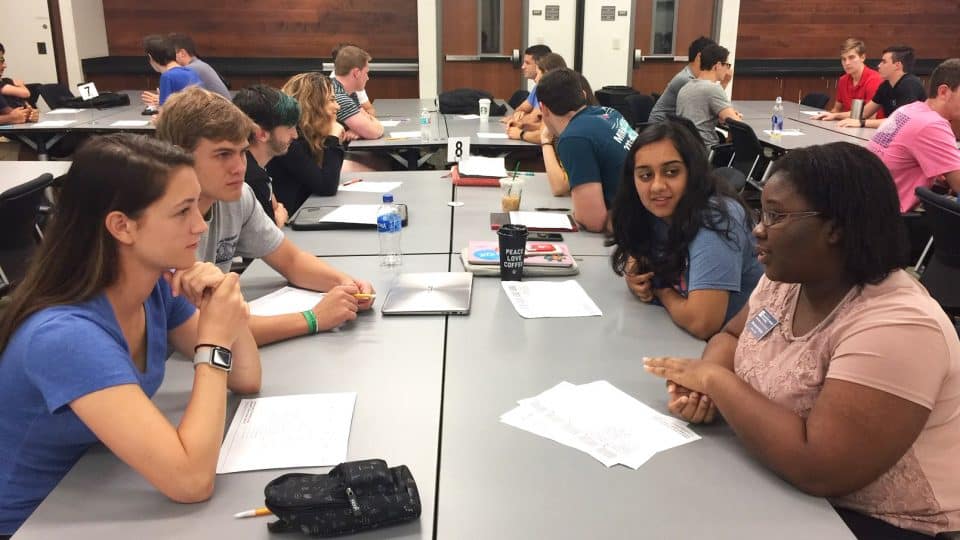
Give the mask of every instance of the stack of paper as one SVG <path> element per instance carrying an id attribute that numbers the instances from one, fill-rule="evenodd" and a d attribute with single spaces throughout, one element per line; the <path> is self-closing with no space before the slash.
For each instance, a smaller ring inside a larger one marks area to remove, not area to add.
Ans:
<path id="1" fill-rule="evenodd" d="M 262 316 L 271 316 L 292 313 L 299 313 L 312 308 L 324 298 L 324 293 L 287 286 L 256 299 L 248 303 L 251 315 Z"/>
<path id="2" fill-rule="evenodd" d="M 505 168 L 505 161 L 503 157 L 491 157 L 475 156 L 471 155 L 465 159 L 461 160 L 458 165 L 458 171 L 463 176 L 503 177 L 507 176 L 507 172 Z"/>
<path id="3" fill-rule="evenodd" d="M 552 281 L 502 281 L 501 285 L 515 309 L 522 318 L 571 317 L 602 316 L 602 312 L 580 285 L 574 279 L 562 282 Z"/>
<path id="4" fill-rule="evenodd" d="M 699 436 L 687 427 L 684 421 L 659 413 L 616 388 L 606 381 L 597 381 L 579 386 L 564 381 L 534 398 L 519 400 L 519 406 L 501 416 L 501 422 L 533 433 L 587 453 L 608 467 L 621 463 L 636 470 L 658 452 L 698 440 Z"/>
<path id="5" fill-rule="evenodd" d="M 217 466 L 217 475 L 243 471 L 298 467 L 313 467 L 335 465 L 346 460 L 349 435 L 356 398 L 356 393 L 294 395 L 242 400 L 222 445 Z"/>

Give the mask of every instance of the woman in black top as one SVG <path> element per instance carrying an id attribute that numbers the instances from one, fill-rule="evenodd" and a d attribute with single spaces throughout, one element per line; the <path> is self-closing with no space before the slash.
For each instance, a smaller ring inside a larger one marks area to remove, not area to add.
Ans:
<path id="1" fill-rule="evenodd" d="M 301 115 L 298 130 L 298 139 L 294 140 L 286 154 L 272 159 L 266 168 L 273 180 L 274 193 L 278 201 L 282 203 L 292 215 L 310 195 L 331 196 L 336 194 L 345 151 L 343 147 L 344 127 L 335 121 L 339 106 L 335 99 L 329 79 L 318 71 L 295 75 L 281 89 L 300 103 Z"/>

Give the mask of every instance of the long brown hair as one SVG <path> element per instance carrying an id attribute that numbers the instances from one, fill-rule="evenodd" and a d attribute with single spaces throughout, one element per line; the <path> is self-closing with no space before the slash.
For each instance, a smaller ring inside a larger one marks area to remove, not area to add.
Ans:
<path id="1" fill-rule="evenodd" d="M 0 351 L 6 346 L 18 326 L 31 315 L 47 307 L 82 302 L 91 298 L 118 279 L 118 248 L 115 240 L 105 227 L 105 218 L 110 212 L 119 211 L 136 219 L 149 205 L 164 195 L 172 171 L 176 168 L 193 165 L 193 157 L 182 149 L 143 135 L 115 134 L 92 139 L 77 152 L 63 183 L 55 213 L 44 240 L 30 264 L 25 277 L 12 294 L 11 302 L 0 318 Z"/>
<path id="2" fill-rule="evenodd" d="M 332 119 L 327 113 L 325 108 L 333 93 L 333 89 L 328 77 L 318 72 L 309 72 L 295 75 L 283 86 L 282 91 L 296 99 L 300 103 L 301 113 L 299 127 L 317 163 L 322 163 L 324 151 L 323 142 L 325 137 L 330 135 L 328 128 Z"/>

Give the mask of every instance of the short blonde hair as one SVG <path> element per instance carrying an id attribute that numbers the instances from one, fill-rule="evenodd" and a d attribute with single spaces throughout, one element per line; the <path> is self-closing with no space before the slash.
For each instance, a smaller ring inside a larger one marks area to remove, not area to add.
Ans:
<path id="1" fill-rule="evenodd" d="M 156 137 L 191 152 L 199 145 L 200 140 L 240 142 L 248 141 L 257 128 L 254 122 L 244 113 L 225 97 L 194 86 L 172 95 L 164 104 L 156 126 Z"/>
<path id="2" fill-rule="evenodd" d="M 862 40 L 855 38 L 848 38 L 842 45 L 840 53 L 843 54 L 851 50 L 855 50 L 859 56 L 865 56 L 866 52 L 865 44 Z"/>
<path id="3" fill-rule="evenodd" d="M 357 68 L 361 69 L 367 65 L 373 58 L 365 51 L 356 46 L 348 45 L 339 50 L 334 61 L 334 71 L 337 76 L 343 76 L 349 74 L 352 69 Z"/>

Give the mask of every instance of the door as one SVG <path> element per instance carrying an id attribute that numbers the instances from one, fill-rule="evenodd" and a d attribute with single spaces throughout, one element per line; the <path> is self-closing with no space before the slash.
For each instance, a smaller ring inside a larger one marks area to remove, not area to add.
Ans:
<path id="1" fill-rule="evenodd" d="M 3 76 L 22 80 L 26 83 L 57 83 L 57 78 L 50 19 L 47 2 L 36 1 L 18 2 L 16 8 L 0 18 L 0 31 L 1 41 L 6 51 L 5 56 L 7 68 Z"/>
<path id="2" fill-rule="evenodd" d="M 442 15 L 441 53 L 443 58 L 440 92 L 464 87 L 485 90 L 496 98 L 507 99 L 520 87 L 520 74 L 519 63 L 523 49 L 521 45 L 523 20 L 522 0 L 443 0 L 441 5 Z"/>
<path id="3" fill-rule="evenodd" d="M 630 85 L 630 80 L 634 40 L 632 26 L 634 14 L 633 0 L 585 0 L 583 15 L 583 67 L 582 72 L 595 90 L 610 85 Z"/>
<path id="4" fill-rule="evenodd" d="M 577 15 L 576 2 L 568 0 L 527 0 L 525 12 L 526 22 L 524 46 L 521 51 L 529 46 L 537 44 L 544 44 L 550 47 L 553 52 L 562 55 L 568 67 L 574 68 L 575 54 L 576 21 Z M 533 81 L 526 81 L 528 90 L 534 86 Z"/>

